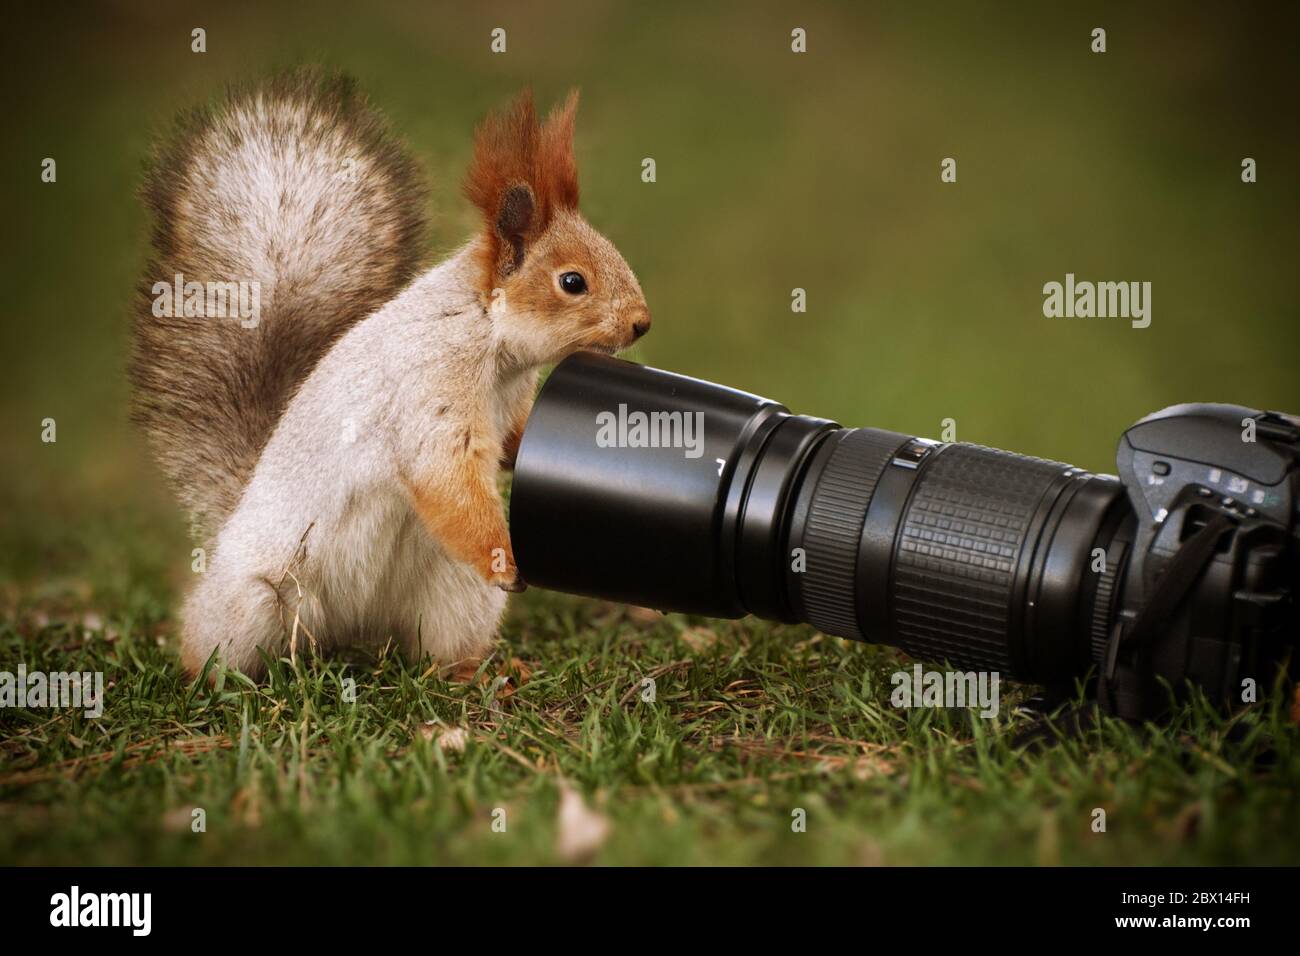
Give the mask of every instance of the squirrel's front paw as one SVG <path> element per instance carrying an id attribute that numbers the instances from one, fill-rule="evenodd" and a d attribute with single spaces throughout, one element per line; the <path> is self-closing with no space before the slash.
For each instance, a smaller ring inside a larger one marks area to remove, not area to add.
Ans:
<path id="1" fill-rule="evenodd" d="M 515 593 L 523 592 L 527 589 L 527 585 L 519 576 L 516 569 L 509 574 L 502 573 L 490 575 L 489 582 L 494 585 L 505 591 Z"/>
<path id="2" fill-rule="evenodd" d="M 495 548 L 487 566 L 486 578 L 487 582 L 505 591 L 517 593 L 526 590 L 526 584 L 519 575 L 513 554 L 508 548 Z"/>

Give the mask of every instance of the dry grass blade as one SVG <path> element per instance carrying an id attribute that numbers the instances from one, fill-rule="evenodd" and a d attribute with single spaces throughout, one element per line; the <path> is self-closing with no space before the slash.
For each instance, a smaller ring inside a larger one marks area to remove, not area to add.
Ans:
<path id="1" fill-rule="evenodd" d="M 122 752 L 122 768 L 129 769 L 158 760 L 165 756 L 178 752 L 187 757 L 193 757 L 220 749 L 229 749 L 234 745 L 228 736 L 209 736 L 174 740 L 159 737 L 129 745 Z M 120 753 L 114 750 L 70 759 L 43 767 L 20 771 L 0 776 L 0 785 L 22 786 L 45 781 L 59 777 L 75 777 L 81 770 L 109 766 Z"/>

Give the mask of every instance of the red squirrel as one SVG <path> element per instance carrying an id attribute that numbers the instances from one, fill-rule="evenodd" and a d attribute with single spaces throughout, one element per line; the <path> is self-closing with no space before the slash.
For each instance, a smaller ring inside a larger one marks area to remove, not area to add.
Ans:
<path id="1" fill-rule="evenodd" d="M 415 166 L 350 80 L 299 70 L 231 93 L 217 108 L 188 115 L 156 152 L 142 192 L 154 217 L 153 252 L 136 308 L 132 368 L 136 415 L 197 528 L 196 579 L 183 611 L 182 662 L 193 675 L 214 658 L 255 677 L 262 673 L 262 654 L 278 657 L 296 641 L 326 646 L 396 639 L 410 655 L 448 663 L 482 656 L 495 639 L 507 591 L 522 590 L 496 485 L 500 467 L 511 460 L 535 392 L 538 369 L 578 349 L 619 351 L 648 331 L 650 316 L 639 282 L 616 248 L 581 216 L 573 144 L 576 92 L 540 122 L 528 92 L 479 126 L 463 192 L 482 214 L 481 228 L 461 249 L 421 275 L 426 192 Z M 259 309 L 255 321 L 158 307 L 163 284 L 188 291 L 216 284 L 252 283 Z"/>

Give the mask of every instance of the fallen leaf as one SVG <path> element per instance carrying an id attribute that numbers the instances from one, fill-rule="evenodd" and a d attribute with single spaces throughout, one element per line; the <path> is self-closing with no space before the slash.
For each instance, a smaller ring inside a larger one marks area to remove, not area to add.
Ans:
<path id="1" fill-rule="evenodd" d="M 469 737 L 467 730 L 461 726 L 444 730 L 437 738 L 437 745 L 445 752 L 463 752 Z"/>
<path id="2" fill-rule="evenodd" d="M 474 681 L 478 670 L 482 663 L 481 658 L 472 658 L 459 661 L 452 665 L 450 672 L 446 675 L 448 680 L 454 683 L 466 684 Z M 483 683 L 483 678 L 479 678 L 479 683 Z"/>
<path id="3" fill-rule="evenodd" d="M 498 672 L 498 676 L 507 678 L 500 685 L 496 695 L 497 699 L 503 699 L 514 695 L 516 691 L 531 679 L 531 670 L 523 660 L 517 657 L 512 657 L 508 663 Z"/>
<path id="4" fill-rule="evenodd" d="M 435 742 L 437 746 L 445 752 L 463 752 L 470 735 L 464 727 L 444 727 L 434 720 L 424 722 L 419 728 L 420 735 L 426 740 Z"/>
<path id="5" fill-rule="evenodd" d="M 566 784 L 562 784 L 561 797 L 558 814 L 556 852 L 563 861 L 571 863 L 585 862 L 590 859 L 608 838 L 610 826 L 607 818 L 587 805 L 582 796 Z"/>

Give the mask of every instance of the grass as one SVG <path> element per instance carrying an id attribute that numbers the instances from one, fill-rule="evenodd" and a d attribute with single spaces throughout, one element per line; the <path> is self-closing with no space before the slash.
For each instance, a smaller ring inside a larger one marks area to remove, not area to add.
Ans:
<path id="1" fill-rule="evenodd" d="M 11 864 L 376 864 L 592 862 L 610 864 L 1294 864 L 1300 857 L 1300 736 L 1279 696 L 1230 718 L 1193 702 L 1162 730 L 1107 722 L 1087 737 L 1036 750 L 1013 746 L 1029 719 L 1014 707 L 1028 688 L 1005 688 L 1000 717 L 988 722 L 965 710 L 892 708 L 889 675 L 906 662 L 895 652 L 756 621 L 710 622 L 531 592 L 514 602 L 498 652 L 468 682 L 403 660 L 385 648 L 325 660 L 308 654 L 274 663 L 265 683 L 222 672 L 212 688 L 183 679 L 160 601 L 108 613 L 19 611 L 0 627 L 0 660 L 24 660 L 29 671 L 102 671 L 107 686 L 101 719 L 70 710 L 0 710 L 0 862 Z M 557 847 L 574 825 L 559 822 L 564 792 L 578 794 L 606 831 L 584 851 Z M 1106 810 L 1106 833 L 1091 830 L 1096 807 Z M 806 832 L 793 832 L 793 812 L 805 810 Z M 203 808 L 206 829 L 193 832 L 193 808 Z M 655 681 L 655 701 L 642 700 L 646 677 Z M 445 734 L 463 729 L 463 750 Z"/>
<path id="2" fill-rule="evenodd" d="M 146 258 L 148 224 L 134 194 L 150 138 L 177 111 L 280 64 L 317 61 L 353 72 L 431 174 L 434 253 L 454 247 L 476 226 L 457 189 L 475 121 L 527 84 L 548 104 L 576 84 L 584 90 L 577 135 L 585 211 L 636 268 L 656 318 L 635 359 L 772 396 L 801 412 L 934 437 L 955 418 L 958 438 L 1109 470 L 1118 434 L 1141 415 L 1176 402 L 1208 399 L 1300 411 L 1294 366 L 1300 335 L 1293 276 L 1300 140 L 1294 119 L 1296 9 L 1286 5 L 950 5 L 694 3 L 442 4 L 330 2 L 309 12 L 291 4 L 23 5 L 9 31 L 20 41 L 3 65 L 10 103 L 3 258 L 14 265 L 0 328 L 0 669 L 102 670 L 111 685 L 100 721 L 61 711 L 0 710 L 0 862 L 554 862 L 566 787 L 609 821 L 596 862 L 750 863 L 1300 863 L 1297 732 L 1280 705 L 1246 711 L 1230 744 L 1222 718 L 1192 704 L 1160 733 L 1108 725 L 1089 739 L 1029 754 L 1009 745 L 1021 721 L 1007 706 L 993 725 L 962 712 L 896 711 L 886 701 L 898 654 L 762 623 L 643 618 L 625 609 L 533 592 L 514 600 L 486 685 L 455 683 L 387 654 L 277 666 L 275 680 L 253 688 L 231 674 L 216 692 L 188 687 L 176 666 L 174 613 L 191 562 L 184 528 L 126 415 L 127 307 Z M 1085 279 L 1153 282 L 1153 326 L 1044 319 L 1041 287 L 1070 271 Z M 491 682 L 516 657 L 531 676 L 494 709 Z M 439 750 L 441 728 L 464 728 L 464 752 Z M 1092 55 L 1087 38 L 1100 22 L 1109 30 L 1109 52 Z M 794 17 L 808 30 L 809 53 L 789 53 Z M 626 694 L 657 673 L 656 703 Z M 509 54 L 488 51 L 494 27 L 509 29 Z M 1259 182 L 1240 182 L 1241 157 L 1259 160 Z M 940 160 L 958 159 L 958 183 L 939 183 Z M 43 158 L 58 159 L 57 183 L 39 181 Z M 192 806 L 207 811 L 206 833 L 188 829 Z M 190 52 L 194 27 L 207 29 L 208 53 Z M 642 158 L 657 159 L 658 182 L 641 182 Z M 808 312 L 789 311 L 794 287 L 807 290 Z M 793 809 L 807 810 L 807 833 L 790 832 Z M 39 441 L 45 418 L 57 420 L 57 443 Z M 1107 833 L 1090 831 L 1095 807 L 1107 810 Z M 496 807 L 506 808 L 507 832 L 490 829 Z"/>

